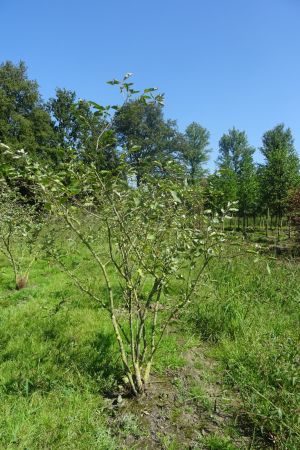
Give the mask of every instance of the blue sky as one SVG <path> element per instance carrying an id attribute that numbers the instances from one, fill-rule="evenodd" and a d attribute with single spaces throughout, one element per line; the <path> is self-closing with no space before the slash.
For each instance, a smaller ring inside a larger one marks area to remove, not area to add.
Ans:
<path id="1" fill-rule="evenodd" d="M 53 95 L 56 87 L 64 87 L 75 90 L 79 97 L 90 99 L 105 104 L 117 101 L 119 97 L 112 87 L 105 85 L 106 80 L 120 77 L 127 71 L 133 72 L 137 87 L 157 86 L 166 96 L 165 116 L 177 120 L 182 131 L 191 121 L 197 121 L 211 131 L 212 161 L 216 159 L 218 142 L 222 134 L 233 126 L 247 132 L 251 145 L 260 147 L 262 133 L 281 122 L 292 128 L 297 150 L 300 151 L 300 0 L 154 0 L 150 1 L 136 0 L 84 0 L 0 0 L 0 61 L 10 60 L 17 62 L 21 59 L 27 63 L 30 77 L 38 80 L 42 94 L 45 99 Z M 257 161 L 262 161 L 257 153 Z"/>

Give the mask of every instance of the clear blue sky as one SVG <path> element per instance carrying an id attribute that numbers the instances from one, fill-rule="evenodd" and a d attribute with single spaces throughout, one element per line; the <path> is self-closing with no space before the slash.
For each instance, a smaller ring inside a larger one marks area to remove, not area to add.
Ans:
<path id="1" fill-rule="evenodd" d="M 297 150 L 300 151 L 300 0 L 126 0 L 0 0 L 0 61 L 10 60 L 17 62 L 21 59 L 27 63 L 30 77 L 39 82 L 42 95 L 45 99 L 53 95 L 56 87 L 64 87 L 75 90 L 80 97 L 106 103 L 115 102 L 118 97 L 114 89 L 104 84 L 107 80 L 120 77 L 127 71 L 134 72 L 137 87 L 158 86 L 166 95 L 166 117 L 177 119 L 181 131 L 192 121 L 197 121 L 211 131 L 212 160 L 216 159 L 219 137 L 232 126 L 247 132 L 251 144 L 259 148 L 263 132 L 282 122 L 292 128 Z"/>

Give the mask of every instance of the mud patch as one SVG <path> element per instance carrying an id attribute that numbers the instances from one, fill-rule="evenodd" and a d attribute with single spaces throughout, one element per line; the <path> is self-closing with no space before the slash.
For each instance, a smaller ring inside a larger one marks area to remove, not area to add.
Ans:
<path id="1" fill-rule="evenodd" d="M 185 367 L 175 370 L 169 370 L 163 375 L 153 374 L 147 391 L 144 396 L 137 399 L 121 399 L 110 403 L 111 421 L 111 430 L 121 442 L 120 449 L 168 449 L 172 450 L 221 448 L 225 450 L 242 449 L 248 448 L 251 439 L 239 427 L 239 419 L 243 414 L 241 403 L 238 398 L 224 388 L 222 381 L 222 375 L 216 362 L 208 356 L 205 346 L 187 350 L 184 354 L 186 362 Z M 222 446 L 211 445 L 213 439 Z"/>

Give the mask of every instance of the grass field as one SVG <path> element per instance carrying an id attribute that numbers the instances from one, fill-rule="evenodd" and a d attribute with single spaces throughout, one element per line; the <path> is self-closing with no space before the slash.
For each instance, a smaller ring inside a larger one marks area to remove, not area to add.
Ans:
<path id="1" fill-rule="evenodd" d="M 118 403 L 116 396 L 120 362 L 108 315 L 74 287 L 69 279 L 53 264 L 40 259 L 32 269 L 28 287 L 15 292 L 11 270 L 5 261 L 1 260 L 0 287 L 0 387 L 1 393 L 0 416 L 0 449 L 38 450 L 43 449 L 59 450 L 155 448 L 170 449 L 223 449 L 256 448 L 299 449 L 300 445 L 299 407 L 300 403 L 300 335 L 300 266 L 298 260 L 258 258 L 250 254 L 228 261 L 213 261 L 194 302 L 184 315 L 173 322 L 158 354 L 148 394 L 140 400 L 124 399 Z M 99 276 L 83 252 L 82 275 Z"/>

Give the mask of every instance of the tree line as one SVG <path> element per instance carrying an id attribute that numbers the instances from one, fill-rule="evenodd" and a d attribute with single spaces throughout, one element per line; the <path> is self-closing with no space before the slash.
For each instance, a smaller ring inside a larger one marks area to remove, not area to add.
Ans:
<path id="1" fill-rule="evenodd" d="M 29 79 L 25 62 L 14 64 L 8 61 L 0 65 L 0 142 L 13 148 L 24 149 L 34 159 L 57 169 L 74 157 L 83 164 L 94 164 L 99 171 L 119 171 L 123 157 L 133 171 L 137 185 L 143 182 L 144 175 L 155 174 L 159 177 L 179 176 L 185 179 L 188 184 L 201 187 L 207 207 L 215 211 L 230 202 L 238 201 L 238 226 L 245 229 L 250 216 L 254 225 L 262 217 L 272 217 L 278 227 L 289 209 L 291 195 L 299 185 L 299 158 L 296 151 L 291 130 L 280 124 L 264 133 L 260 150 L 264 158 L 263 164 L 256 164 L 253 158 L 255 148 L 249 144 L 246 132 L 233 128 L 223 135 L 219 142 L 219 155 L 215 172 L 210 174 L 204 169 L 210 153 L 210 133 L 206 128 L 195 122 L 189 124 L 184 132 L 179 131 L 175 120 L 165 119 L 162 102 L 149 102 L 129 99 L 120 107 L 112 107 L 113 119 L 109 119 L 108 109 L 86 100 L 78 99 L 74 91 L 57 87 L 54 97 L 45 102 L 40 95 L 38 83 Z M 0 171 L 9 179 L 9 170 L 2 154 Z M 134 93 L 131 82 L 124 80 L 125 92 Z M 148 89 L 144 96 L 151 96 L 152 89 Z M 28 183 L 21 186 L 28 194 Z M 118 84 L 114 79 L 110 84 Z"/>

